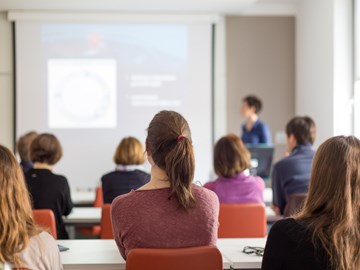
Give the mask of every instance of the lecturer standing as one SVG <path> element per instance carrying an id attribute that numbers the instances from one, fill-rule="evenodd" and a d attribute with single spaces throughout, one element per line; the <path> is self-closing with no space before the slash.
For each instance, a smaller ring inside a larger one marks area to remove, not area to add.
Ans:
<path id="1" fill-rule="evenodd" d="M 271 134 L 269 129 L 267 125 L 260 121 L 258 115 L 262 108 L 262 104 L 261 100 L 254 96 L 250 95 L 244 98 L 242 102 L 241 110 L 241 114 L 246 118 L 246 122 L 242 126 L 242 133 L 241 140 L 246 144 L 271 144 Z"/>

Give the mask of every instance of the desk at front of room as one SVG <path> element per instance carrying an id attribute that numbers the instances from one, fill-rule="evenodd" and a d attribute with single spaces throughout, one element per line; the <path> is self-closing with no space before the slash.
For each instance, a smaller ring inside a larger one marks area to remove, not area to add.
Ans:
<path id="1" fill-rule="evenodd" d="M 125 270 L 125 262 L 118 250 L 114 240 L 57 240 L 58 244 L 69 248 L 70 249 L 61 253 L 61 257 L 64 268 L 64 270 L 78 270 L 82 269 L 97 270 Z M 234 238 L 230 239 L 218 239 L 217 245 L 223 257 L 223 269 L 260 269 L 261 267 L 262 257 L 251 254 L 244 254 L 242 251 L 245 246 L 265 247 L 266 238 Z"/>

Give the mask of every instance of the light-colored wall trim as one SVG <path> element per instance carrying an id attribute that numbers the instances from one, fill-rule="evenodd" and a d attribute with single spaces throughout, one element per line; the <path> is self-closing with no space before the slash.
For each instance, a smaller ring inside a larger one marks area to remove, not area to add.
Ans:
<path id="1" fill-rule="evenodd" d="M 12 31 L 12 27 L 11 23 L 7 20 L 7 16 L 5 12 L 0 12 L 0 34 L 1 38 L 0 47 L 0 144 L 1 144 L 11 149 L 14 147 L 13 142 L 14 135 L 13 132 L 14 126 L 13 103 L 13 61 L 13 52 Z"/>

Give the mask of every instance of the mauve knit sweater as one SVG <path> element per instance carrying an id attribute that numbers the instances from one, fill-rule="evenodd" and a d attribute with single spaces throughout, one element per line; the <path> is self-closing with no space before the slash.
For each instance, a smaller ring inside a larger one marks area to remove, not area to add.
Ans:
<path id="1" fill-rule="evenodd" d="M 216 245 L 218 226 L 219 200 L 215 193 L 205 188 L 194 185 L 192 185 L 192 191 L 196 201 L 196 206 L 188 210 L 181 209 L 177 201 L 174 197 L 170 197 L 170 189 L 166 188 L 149 190 L 136 190 L 124 195 L 119 196 L 112 202 L 111 214 L 114 238 L 121 254 L 125 260 L 129 251 L 134 248 L 173 248 Z"/>

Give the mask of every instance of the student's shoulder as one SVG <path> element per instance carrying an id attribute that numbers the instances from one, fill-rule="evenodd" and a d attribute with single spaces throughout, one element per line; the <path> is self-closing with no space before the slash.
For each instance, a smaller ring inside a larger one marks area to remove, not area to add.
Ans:
<path id="1" fill-rule="evenodd" d="M 129 193 L 117 196 L 112 202 L 112 208 L 121 208 L 125 206 L 126 205 L 131 205 L 136 201 L 138 200 L 136 195 L 135 191 L 130 191 Z"/>
<path id="2" fill-rule="evenodd" d="M 199 186 L 195 184 L 193 184 L 192 187 L 192 191 L 194 195 L 197 200 L 207 201 L 209 203 L 213 203 L 218 204 L 219 202 L 218 196 L 211 190 L 207 188 Z"/>
<path id="3" fill-rule="evenodd" d="M 276 222 L 272 227 L 270 233 L 273 234 L 283 237 L 296 241 L 300 238 L 303 238 L 308 235 L 308 230 L 306 226 L 293 218 L 286 218 Z"/>

